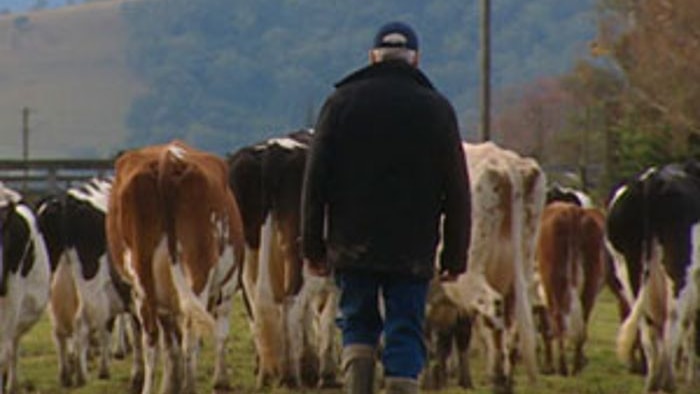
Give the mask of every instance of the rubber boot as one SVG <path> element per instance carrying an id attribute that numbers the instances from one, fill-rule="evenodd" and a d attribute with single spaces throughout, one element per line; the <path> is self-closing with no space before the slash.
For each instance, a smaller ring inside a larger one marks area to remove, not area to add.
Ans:
<path id="1" fill-rule="evenodd" d="M 356 344 L 343 347 L 342 360 L 342 365 L 344 376 L 344 392 L 348 394 L 374 394 L 374 388 L 375 356 L 375 351 L 374 347 L 367 345 Z"/>
<path id="2" fill-rule="evenodd" d="M 398 377 L 387 377 L 385 380 L 385 394 L 419 394 L 419 385 L 417 379 Z"/>

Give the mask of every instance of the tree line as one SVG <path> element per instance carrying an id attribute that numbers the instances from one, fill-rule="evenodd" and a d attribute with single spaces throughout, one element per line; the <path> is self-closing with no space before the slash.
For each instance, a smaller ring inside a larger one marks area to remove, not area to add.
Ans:
<path id="1" fill-rule="evenodd" d="M 392 0 L 362 3 L 309 0 L 260 0 L 255 2 L 223 0 L 143 0 L 125 4 L 124 11 L 129 30 L 128 49 L 129 64 L 148 84 L 149 92 L 133 102 L 127 123 L 131 132 L 130 145 L 159 142 L 177 135 L 203 148 L 220 152 L 273 135 L 312 124 L 319 106 L 332 89 L 333 84 L 349 72 L 367 63 L 367 52 L 376 29 L 388 20 L 398 19 L 411 23 L 421 36 L 422 66 L 438 88 L 451 100 L 457 109 L 465 138 L 475 137 L 477 128 L 479 74 L 478 69 L 479 3 L 460 0 Z M 594 0 L 577 2 L 504 0 L 495 2 L 492 10 L 494 87 L 511 86 L 544 75 L 560 74 L 569 69 L 579 45 L 595 32 L 591 20 Z"/>
<path id="2" fill-rule="evenodd" d="M 496 122 L 505 142 L 537 157 L 547 164 L 566 164 L 580 169 L 582 181 L 597 191 L 603 199 L 613 185 L 651 166 L 700 157 L 700 75 L 698 68 L 700 37 L 700 3 L 692 0 L 600 0 L 597 18 L 597 35 L 589 44 L 589 57 L 579 59 L 569 72 L 562 75 L 539 79 L 516 92 L 502 92 L 502 109 L 496 116 Z M 586 170 L 596 166 L 604 169 L 595 183 L 586 178 Z"/>

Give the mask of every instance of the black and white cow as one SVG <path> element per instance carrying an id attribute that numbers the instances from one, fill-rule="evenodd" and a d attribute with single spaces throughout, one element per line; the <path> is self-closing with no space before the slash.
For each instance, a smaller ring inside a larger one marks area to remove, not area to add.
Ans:
<path id="1" fill-rule="evenodd" d="M 0 183 L 0 393 L 17 391 L 17 368 L 19 339 L 40 319 L 48 301 L 49 295 L 50 268 L 45 244 L 37 228 L 35 216 L 30 207 L 23 202 L 19 194 Z"/>
<path id="2" fill-rule="evenodd" d="M 583 208 L 592 208 L 594 205 L 590 196 L 579 190 L 572 188 L 563 186 L 557 183 L 554 183 L 547 188 L 546 199 L 546 204 L 549 204 L 555 201 L 571 203 Z"/>
<path id="3" fill-rule="evenodd" d="M 250 305 L 251 325 L 258 355 L 258 386 L 265 386 L 273 379 L 279 379 L 291 386 L 318 382 L 322 387 L 335 385 L 337 349 L 334 342 L 335 288 L 330 279 L 314 277 L 305 272 L 298 247 L 301 191 L 307 153 L 313 135 L 310 130 L 301 130 L 279 138 L 274 138 L 240 149 L 229 156 L 230 185 L 236 197 L 243 221 L 246 246 L 243 276 L 243 288 Z"/>
<path id="4" fill-rule="evenodd" d="M 98 377 L 104 379 L 109 377 L 108 363 L 110 352 L 110 334 L 108 325 L 121 314 L 127 311 L 129 300 L 129 288 L 116 274 L 108 260 L 105 233 L 105 216 L 112 179 L 95 179 L 68 190 L 64 193 L 48 197 L 39 202 L 37 209 L 38 223 L 47 245 L 53 273 L 51 285 L 50 315 L 53 328 L 53 335 L 59 356 L 59 378 L 63 386 L 85 384 L 88 372 L 87 359 L 91 336 L 95 337 L 99 346 L 100 357 Z"/>
<path id="5" fill-rule="evenodd" d="M 697 347 L 700 312 L 700 164 L 692 161 L 684 164 L 670 164 L 660 168 L 652 168 L 619 188 L 610 203 L 607 224 L 608 247 L 614 256 L 617 275 L 632 306 L 632 311 L 621 328 L 618 338 L 618 356 L 628 362 L 639 332 L 647 364 L 646 391 L 673 390 L 675 385 L 674 370 L 680 367 L 678 360 L 684 360 L 686 379 L 693 380 L 700 351 Z"/>

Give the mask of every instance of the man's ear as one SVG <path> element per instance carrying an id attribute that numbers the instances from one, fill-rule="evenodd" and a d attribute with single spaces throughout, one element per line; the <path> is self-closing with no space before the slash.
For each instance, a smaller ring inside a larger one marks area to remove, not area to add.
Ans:
<path id="1" fill-rule="evenodd" d="M 368 52 L 368 60 L 370 64 L 375 64 L 377 61 L 377 57 L 375 52 L 374 49 L 370 49 Z"/>
<path id="2" fill-rule="evenodd" d="M 415 51 L 415 53 L 413 57 L 412 66 L 417 67 L 418 67 L 420 59 L 420 53 L 417 51 Z"/>

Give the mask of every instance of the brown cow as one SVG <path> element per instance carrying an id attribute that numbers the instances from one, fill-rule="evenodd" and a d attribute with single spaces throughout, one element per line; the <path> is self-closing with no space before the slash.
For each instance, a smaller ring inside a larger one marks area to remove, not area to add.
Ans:
<path id="1" fill-rule="evenodd" d="M 116 162 L 116 172 L 107 215 L 107 234 L 110 253 L 116 268 L 133 286 L 137 311 L 143 332 L 145 374 L 142 393 L 150 393 L 153 387 L 156 356 L 160 330 L 166 351 L 163 381 L 163 392 L 194 392 L 194 366 L 199 334 L 216 329 L 217 357 L 221 359 L 227 332 L 231 297 L 242 259 L 243 243 L 242 224 L 235 200 L 227 184 L 228 167 L 224 160 L 211 154 L 194 149 L 179 141 L 174 141 L 168 144 L 151 146 L 125 153 Z M 217 305 L 211 313 L 218 318 L 216 322 L 206 307 L 214 300 L 230 300 Z M 218 383 L 222 367 L 218 364 L 214 379 Z"/>
<path id="2" fill-rule="evenodd" d="M 604 244 L 604 217 L 601 211 L 593 208 L 583 208 L 571 203 L 555 202 L 546 206 L 542 216 L 538 245 L 538 266 L 546 307 L 550 332 L 546 329 L 543 334 L 545 349 L 545 358 L 544 373 L 553 371 L 551 342 L 554 337 L 558 344 L 559 373 L 566 376 L 569 372 L 566 359 L 566 339 L 574 344 L 573 374 L 579 373 L 586 361 L 582 350 L 586 339 L 586 325 L 596 297 L 605 283 L 606 259 L 606 252 Z"/>

